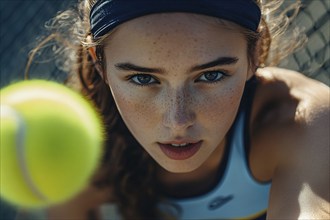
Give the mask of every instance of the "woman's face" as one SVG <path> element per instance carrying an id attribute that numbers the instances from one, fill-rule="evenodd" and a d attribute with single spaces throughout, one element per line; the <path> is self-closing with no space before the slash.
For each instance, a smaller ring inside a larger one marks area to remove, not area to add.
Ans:
<path id="1" fill-rule="evenodd" d="M 137 140 L 143 147 L 162 167 L 171 172 L 190 172 L 201 166 L 215 150 L 224 147 L 225 137 L 233 122 L 237 112 L 245 83 L 248 77 L 247 45 L 243 35 L 215 22 L 216 19 L 207 16 L 182 13 L 170 13 L 149 15 L 132 20 L 121 25 L 106 42 L 105 52 L 106 62 L 106 77 L 120 114 L 129 129 Z"/>

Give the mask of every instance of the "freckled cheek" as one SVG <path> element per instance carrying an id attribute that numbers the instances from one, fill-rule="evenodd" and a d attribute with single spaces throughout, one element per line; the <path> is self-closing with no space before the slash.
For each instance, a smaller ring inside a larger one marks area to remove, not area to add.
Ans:
<path id="1" fill-rule="evenodd" d="M 113 89 L 113 95 L 117 105 L 117 107 L 120 113 L 128 127 L 134 132 L 133 130 L 146 128 L 151 127 L 151 128 L 155 125 L 157 118 L 156 114 L 158 111 L 157 106 L 145 97 L 140 95 L 135 91 L 130 91 L 123 89 Z"/>
<path id="2" fill-rule="evenodd" d="M 240 90 L 228 89 L 227 90 L 213 94 L 203 98 L 204 101 L 199 104 L 199 117 L 202 123 L 212 131 L 214 131 L 214 129 L 219 130 L 218 127 L 222 127 L 223 129 L 227 129 L 231 124 L 236 115 L 239 105 L 242 94 Z"/>

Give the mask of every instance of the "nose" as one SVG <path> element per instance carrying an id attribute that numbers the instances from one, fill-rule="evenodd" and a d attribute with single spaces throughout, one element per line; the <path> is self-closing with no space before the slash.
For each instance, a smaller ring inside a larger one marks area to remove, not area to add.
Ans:
<path id="1" fill-rule="evenodd" d="M 168 128 L 174 131 L 183 131 L 191 126 L 195 123 L 196 115 L 194 109 L 193 101 L 192 96 L 189 92 L 182 88 L 171 92 L 168 94 L 165 103 L 165 110 L 163 118 L 163 125 Z"/>

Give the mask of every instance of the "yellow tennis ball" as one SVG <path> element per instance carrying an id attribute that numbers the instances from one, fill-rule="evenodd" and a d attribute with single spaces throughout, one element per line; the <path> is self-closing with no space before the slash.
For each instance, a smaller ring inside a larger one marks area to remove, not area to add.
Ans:
<path id="1" fill-rule="evenodd" d="M 63 202 L 71 198 L 84 188 L 87 184 L 98 165 L 102 151 L 104 129 L 99 115 L 94 109 L 91 103 L 77 93 L 64 86 L 54 82 L 39 80 L 29 80 L 10 85 L 1 90 L 0 95 L 1 117 L 0 126 L 1 130 L 0 153 L 0 194 L 3 199 L 17 206 L 25 208 L 40 208 Z"/>

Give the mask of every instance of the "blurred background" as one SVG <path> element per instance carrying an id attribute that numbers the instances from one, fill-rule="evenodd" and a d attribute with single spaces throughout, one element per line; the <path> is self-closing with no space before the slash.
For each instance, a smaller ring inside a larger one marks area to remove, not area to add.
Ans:
<path id="1" fill-rule="evenodd" d="M 39 39 L 47 35 L 45 26 L 47 21 L 48 21 L 55 16 L 57 12 L 74 6 L 77 0 L 0 0 L 0 51 L 2 51 L 0 58 L 0 72 L 1 78 L 0 87 L 2 87 L 16 81 L 24 79 L 24 72 L 28 54 L 36 45 Z M 33 75 L 33 77 L 63 81 L 67 74 L 57 68 L 54 61 L 48 59 L 34 65 L 31 71 L 32 73 L 36 72 L 40 76 Z"/>
<path id="2" fill-rule="evenodd" d="M 69 7 L 73 7 L 78 0 L 0 0 L 0 49 L 1 53 L 0 58 L 0 88 L 16 81 L 23 80 L 25 67 L 29 51 L 35 46 L 38 39 L 46 34 L 45 27 L 45 23 L 50 19 L 55 16 L 57 12 Z M 299 71 L 310 77 L 323 82 L 329 86 L 330 84 L 330 0 L 302 0 L 303 7 L 294 23 L 303 28 L 309 40 L 305 47 L 297 51 L 282 62 L 280 66 Z M 67 77 L 66 73 L 56 67 L 55 63 L 51 58 L 42 62 L 34 64 L 31 73 L 32 77 L 62 81 Z M 9 220 L 14 218 L 15 214 L 14 209 L 1 201 L 0 206 L 0 219 Z M 284 6 L 291 3 L 295 0 L 284 0 Z"/>

